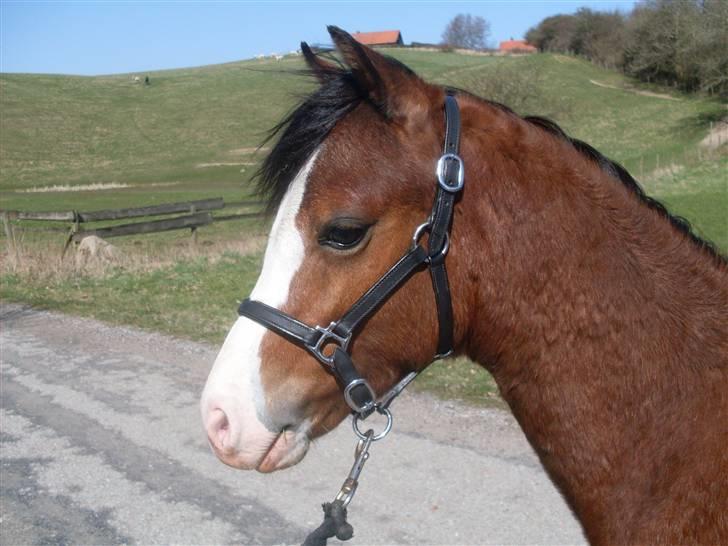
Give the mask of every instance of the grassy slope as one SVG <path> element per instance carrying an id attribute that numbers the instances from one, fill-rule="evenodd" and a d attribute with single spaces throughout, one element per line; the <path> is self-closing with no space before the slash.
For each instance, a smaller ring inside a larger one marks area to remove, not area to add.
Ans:
<path id="1" fill-rule="evenodd" d="M 298 58 L 281 61 L 248 61 L 216 66 L 151 73 L 151 87 L 133 83 L 129 75 L 92 78 L 57 76 L 0 75 L 2 126 L 0 133 L 0 195 L 4 208 L 38 209 L 88 209 L 134 205 L 220 195 L 234 200 L 249 192 L 249 177 L 255 165 L 196 168 L 199 163 L 260 161 L 250 151 L 295 102 L 294 94 L 306 93 L 312 84 L 280 71 L 301 68 Z M 726 170 L 726 157 L 702 163 L 695 160 L 696 143 L 705 135 L 709 121 L 724 114 L 722 105 L 683 96 L 676 101 L 640 95 L 628 90 L 595 86 L 590 80 L 617 87 L 628 84 L 621 76 L 569 57 L 547 55 L 518 58 L 469 57 L 456 54 L 395 50 L 393 54 L 431 81 L 459 86 L 477 77 L 485 78 L 501 63 L 542 71 L 545 98 L 568 105 L 555 119 L 574 136 L 586 140 L 639 175 L 672 161 L 680 165 L 675 173 L 644 178 L 647 188 L 694 222 L 702 232 L 728 249 Z M 186 260 L 180 264 L 132 274 L 121 269 L 104 278 L 4 275 L 2 297 L 94 316 L 116 323 L 131 323 L 193 338 L 219 343 L 234 317 L 234 301 L 248 292 L 260 266 L 260 255 L 244 256 L 228 253 L 218 260 Z M 495 390 L 488 375 L 466 363 L 445 361 L 417 383 L 443 395 L 475 400 Z M 126 182 L 134 185 L 128 189 L 73 193 L 15 193 L 16 188 L 62 183 L 80 184 L 94 182 Z M 265 224 L 251 222 L 222 224 L 203 229 L 203 240 L 223 239 L 266 230 Z M 118 241 L 125 248 L 183 244 L 187 234 L 175 233 Z M 152 182 L 177 182 L 169 186 L 151 186 Z"/>
<path id="2" fill-rule="evenodd" d="M 158 203 L 222 195 L 231 201 L 249 193 L 249 178 L 261 156 L 253 153 L 268 130 L 294 105 L 296 95 L 308 91 L 312 84 L 292 73 L 303 67 L 299 58 L 291 57 L 280 61 L 254 60 L 204 67 L 150 73 L 151 86 L 133 82 L 131 75 L 92 77 L 0 74 L 0 195 L 2 207 L 28 210 L 76 208 L 91 209 Z M 705 135 L 709 122 L 725 115 L 725 109 L 714 102 L 678 95 L 673 101 L 595 85 L 590 80 L 620 88 L 627 84 L 622 76 L 571 57 L 552 55 L 506 58 L 401 50 L 389 51 L 431 81 L 463 86 L 474 77 L 486 78 L 499 63 L 542 73 L 545 102 L 558 102 L 566 107 L 555 114 L 556 120 L 574 136 L 585 140 L 641 178 L 659 166 L 675 163 L 695 163 L 696 143 Z M 133 188 L 78 193 L 32 194 L 11 191 L 25 186 L 116 182 L 134 184 Z M 728 243 L 718 229 L 704 229 L 725 248 Z M 249 163 L 200 168 L 201 163 Z M 551 114 L 555 112 L 531 111 L 523 114 Z M 172 185 L 150 186 L 160 182 Z"/>

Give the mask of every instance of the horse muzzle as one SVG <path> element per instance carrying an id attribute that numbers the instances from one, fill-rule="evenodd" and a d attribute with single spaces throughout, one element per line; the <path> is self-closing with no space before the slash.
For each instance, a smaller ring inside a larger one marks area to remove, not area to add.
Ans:
<path id="1" fill-rule="evenodd" d="M 267 473 L 289 467 L 297 463 L 306 455 L 310 442 L 305 423 L 295 428 L 288 428 L 278 431 L 271 431 L 252 414 L 244 411 L 225 411 L 223 404 L 214 403 L 202 405 L 203 421 L 211 448 L 217 457 L 224 463 L 235 468 L 245 470 L 256 470 Z"/>

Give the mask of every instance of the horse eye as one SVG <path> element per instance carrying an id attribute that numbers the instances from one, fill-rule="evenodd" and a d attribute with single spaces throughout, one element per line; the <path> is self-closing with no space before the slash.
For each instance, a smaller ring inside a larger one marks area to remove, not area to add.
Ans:
<path id="1" fill-rule="evenodd" d="M 335 249 L 344 250 L 352 248 L 356 246 L 363 240 L 371 226 L 363 225 L 331 224 L 325 228 L 319 238 L 319 244 L 330 247 Z"/>

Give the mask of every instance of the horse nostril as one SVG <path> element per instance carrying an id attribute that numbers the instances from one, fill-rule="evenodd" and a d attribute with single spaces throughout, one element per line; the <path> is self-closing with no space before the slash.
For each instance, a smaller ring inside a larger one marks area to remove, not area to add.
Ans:
<path id="1" fill-rule="evenodd" d="M 230 424 L 227 416 L 222 409 L 216 408 L 210 412 L 207 423 L 207 432 L 210 443 L 218 450 L 223 450 L 226 444 L 229 437 L 229 432 Z"/>

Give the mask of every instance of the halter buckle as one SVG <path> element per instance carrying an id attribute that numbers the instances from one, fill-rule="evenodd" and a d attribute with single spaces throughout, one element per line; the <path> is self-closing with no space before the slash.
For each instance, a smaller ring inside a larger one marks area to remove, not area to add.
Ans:
<path id="1" fill-rule="evenodd" d="M 346 352 L 351 338 L 351 333 L 344 337 L 334 332 L 334 329 L 339 325 L 335 322 L 331 322 L 328 327 L 324 328 L 320 326 L 315 326 L 315 330 L 321 333 L 314 346 L 307 346 L 314 356 L 329 367 L 333 367 L 334 361 L 333 350 L 330 357 L 323 353 L 323 349 L 328 343 L 333 343 Z"/>
<path id="2" fill-rule="evenodd" d="M 444 153 L 439 159 L 437 164 L 436 173 L 440 187 L 444 190 L 453 193 L 460 191 L 464 185 L 464 167 L 463 160 L 456 153 Z M 455 186 L 448 184 L 448 180 L 446 178 L 446 167 L 448 161 L 453 161 L 457 163 L 457 177 Z"/>
<path id="3" fill-rule="evenodd" d="M 372 388 L 366 380 L 362 378 L 357 378 L 350 382 L 344 389 L 344 398 L 348 406 L 354 411 L 357 416 L 365 416 L 371 413 L 376 408 L 376 396 Z M 355 388 L 361 386 L 363 387 L 369 392 L 368 401 L 361 405 L 360 405 L 353 399 L 352 392 Z"/>

